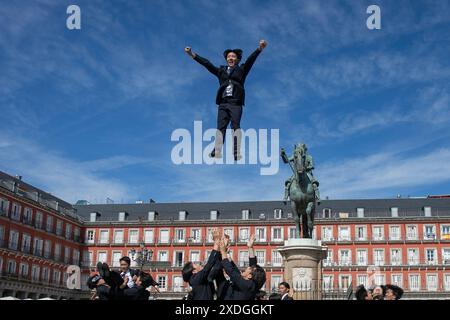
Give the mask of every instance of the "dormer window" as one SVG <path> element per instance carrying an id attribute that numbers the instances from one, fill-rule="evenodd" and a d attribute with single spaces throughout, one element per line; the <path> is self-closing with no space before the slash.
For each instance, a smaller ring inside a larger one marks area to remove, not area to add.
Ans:
<path id="1" fill-rule="evenodd" d="M 243 210 L 242 211 L 242 220 L 248 220 L 250 217 L 250 210 L 246 209 L 245 209 Z"/>
<path id="2" fill-rule="evenodd" d="M 128 213 L 124 212 L 119 212 L 119 221 L 125 221 L 127 219 Z"/>
<path id="3" fill-rule="evenodd" d="M 187 212 L 185 211 L 179 211 L 179 220 L 182 221 L 186 220 L 187 214 Z"/>
<path id="4" fill-rule="evenodd" d="M 357 217 L 360 218 L 364 218 L 364 208 L 357 208 Z"/>
<path id="5" fill-rule="evenodd" d="M 218 216 L 218 211 L 216 210 L 211 210 L 210 213 L 210 220 L 217 220 Z"/>
<path id="6" fill-rule="evenodd" d="M 154 211 L 149 211 L 148 214 L 148 221 L 153 221 L 157 220 L 158 213 Z"/>
<path id="7" fill-rule="evenodd" d="M 274 212 L 274 218 L 277 219 L 281 219 L 282 217 L 282 209 L 275 209 Z"/>
<path id="8" fill-rule="evenodd" d="M 90 222 L 95 222 L 100 215 L 98 212 L 94 212 L 90 213 Z"/>

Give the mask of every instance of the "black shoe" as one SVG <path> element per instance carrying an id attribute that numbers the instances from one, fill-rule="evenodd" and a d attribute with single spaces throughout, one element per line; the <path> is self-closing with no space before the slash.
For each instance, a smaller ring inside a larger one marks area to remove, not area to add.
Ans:
<path id="1" fill-rule="evenodd" d="M 103 277 L 105 278 L 109 278 L 110 276 L 110 272 L 108 264 L 104 263 L 102 265 L 102 269 L 104 274 Z"/>
<path id="2" fill-rule="evenodd" d="M 103 279 L 104 277 L 103 265 L 102 262 L 98 262 L 96 265 L 97 270 L 99 274 Z"/>

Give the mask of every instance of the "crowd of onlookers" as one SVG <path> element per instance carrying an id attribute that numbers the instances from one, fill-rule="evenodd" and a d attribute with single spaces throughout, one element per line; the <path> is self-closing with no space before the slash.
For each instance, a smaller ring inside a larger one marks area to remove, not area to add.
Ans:
<path id="1" fill-rule="evenodd" d="M 404 293 L 403 289 L 398 286 L 390 284 L 384 285 L 378 285 L 372 286 L 367 289 L 362 285 L 358 286 L 355 292 L 356 300 L 400 300 Z"/>
<path id="2" fill-rule="evenodd" d="M 184 281 L 189 284 L 190 290 L 183 300 L 293 300 L 290 294 L 290 286 L 286 281 L 279 284 L 277 293 L 273 293 L 268 296 L 261 289 L 266 281 L 266 271 L 258 265 L 253 247 L 254 241 L 254 235 L 250 236 L 247 245 L 249 256 L 249 266 L 241 271 L 234 262 L 230 253 L 230 238 L 226 235 L 221 235 L 218 230 L 214 229 L 212 234 L 213 238 L 213 248 L 205 265 L 192 262 L 187 262 L 182 269 L 182 276 Z M 129 257 L 125 256 L 120 259 L 120 271 L 111 270 L 107 264 L 99 262 L 96 271 L 92 272 L 88 280 L 88 286 L 93 292 L 91 299 L 108 300 L 150 300 L 152 289 L 159 293 L 158 284 L 149 273 L 143 271 L 130 269 L 131 262 Z M 367 289 L 362 285 L 357 287 L 355 294 L 357 300 L 397 300 L 402 297 L 403 291 L 399 286 L 389 285 L 374 286 Z"/>

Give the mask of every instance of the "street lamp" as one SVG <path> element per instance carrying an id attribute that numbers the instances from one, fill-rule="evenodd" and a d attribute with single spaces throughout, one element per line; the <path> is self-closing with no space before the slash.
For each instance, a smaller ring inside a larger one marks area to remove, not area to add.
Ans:
<path id="1" fill-rule="evenodd" d="M 145 265 L 150 265 L 153 254 L 153 250 L 145 248 L 144 244 L 142 241 L 139 246 L 140 246 L 140 250 L 136 251 L 134 248 L 130 250 L 131 255 L 131 259 L 137 263 L 137 264 L 141 266 L 141 271 Z"/>

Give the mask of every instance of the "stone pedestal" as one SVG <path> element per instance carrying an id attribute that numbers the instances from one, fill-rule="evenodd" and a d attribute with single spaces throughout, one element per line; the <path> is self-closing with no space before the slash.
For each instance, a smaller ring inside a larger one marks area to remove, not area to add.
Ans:
<path id="1" fill-rule="evenodd" d="M 295 300 L 321 300 L 321 287 L 322 289 L 321 278 L 322 260 L 326 258 L 327 254 L 327 247 L 322 245 L 320 240 L 306 239 L 291 239 L 284 242 L 284 246 L 277 248 L 283 258 L 284 270 L 284 281 L 290 284 L 292 296 Z"/>

